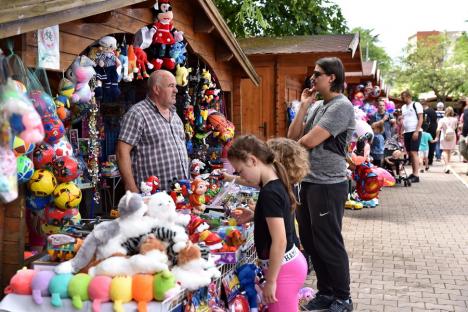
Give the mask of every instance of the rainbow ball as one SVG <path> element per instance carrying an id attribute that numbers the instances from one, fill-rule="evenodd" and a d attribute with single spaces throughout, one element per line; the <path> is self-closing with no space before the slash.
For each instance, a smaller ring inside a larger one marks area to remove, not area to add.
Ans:
<path id="1" fill-rule="evenodd" d="M 22 156 L 17 157 L 17 178 L 19 183 L 23 183 L 29 181 L 32 176 L 34 172 L 34 167 L 33 163 L 31 159 L 25 155 L 20 155 Z"/>
<path id="2" fill-rule="evenodd" d="M 28 143 L 24 141 L 24 140 L 17 136 L 15 136 L 13 142 L 12 147 L 13 151 L 15 154 L 15 156 L 19 156 L 24 154 L 28 154 L 32 152 L 34 150 L 35 146 L 35 144 L 33 143 Z"/>
<path id="3" fill-rule="evenodd" d="M 61 138 L 62 138 L 65 132 L 65 130 L 64 126 L 62 122 L 59 118 L 55 118 L 51 116 L 47 116 L 42 118 L 45 134 L 45 141 L 50 144 L 54 144 L 58 143 Z"/>

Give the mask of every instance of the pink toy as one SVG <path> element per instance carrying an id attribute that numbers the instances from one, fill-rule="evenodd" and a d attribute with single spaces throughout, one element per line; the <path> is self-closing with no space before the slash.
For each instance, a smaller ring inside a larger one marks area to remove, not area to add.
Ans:
<path id="1" fill-rule="evenodd" d="M 94 66 L 96 66 L 94 62 L 86 56 L 82 55 L 77 57 L 74 61 L 70 68 L 67 72 L 68 78 L 75 84 L 75 91 L 71 98 L 71 103 L 78 103 L 85 104 L 89 103 L 94 94 L 90 89 L 89 82 L 95 74 Z"/>
<path id="2" fill-rule="evenodd" d="M 301 289 L 300 289 L 298 293 L 298 298 L 299 302 L 307 302 L 311 300 L 315 297 L 316 291 L 309 287 L 305 287 Z"/>
<path id="3" fill-rule="evenodd" d="M 88 290 L 89 298 L 93 301 L 92 306 L 92 312 L 99 312 L 101 303 L 110 301 L 110 293 L 109 291 L 112 280 L 112 278 L 107 276 L 96 276 L 90 282 Z"/>
<path id="4" fill-rule="evenodd" d="M 9 294 L 11 293 L 25 295 L 32 295 L 32 280 L 38 271 L 28 269 L 27 270 L 25 266 L 23 269 L 17 271 L 17 273 L 11 278 L 9 286 L 6 287 L 4 293 Z"/>
<path id="5" fill-rule="evenodd" d="M 0 158 L 1 162 L 0 171 L 0 201 L 6 203 L 10 202 L 14 200 L 18 197 L 17 176 L 17 164 L 14 152 L 8 148 L 0 147 Z"/>
<path id="6" fill-rule="evenodd" d="M 50 296 L 50 293 L 48 288 L 50 280 L 56 275 L 53 271 L 39 271 L 34 277 L 32 280 L 32 296 L 35 303 L 39 305 L 43 303 L 43 296 Z"/>

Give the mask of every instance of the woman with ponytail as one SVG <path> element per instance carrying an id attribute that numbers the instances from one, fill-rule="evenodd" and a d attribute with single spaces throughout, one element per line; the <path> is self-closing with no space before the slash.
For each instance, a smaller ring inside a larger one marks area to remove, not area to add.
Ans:
<path id="1" fill-rule="evenodd" d="M 263 288 L 263 297 L 271 312 L 282 311 L 298 311 L 298 305 L 297 294 L 304 283 L 307 273 L 307 263 L 304 257 L 294 244 L 293 234 L 294 230 L 293 212 L 297 204 L 285 167 L 275 158 L 275 154 L 266 143 L 251 135 L 246 135 L 236 139 L 228 152 L 228 158 L 244 185 L 260 186 L 260 192 L 253 217 L 254 225 L 254 237 L 255 245 L 260 264 L 265 272 L 266 282 Z"/>

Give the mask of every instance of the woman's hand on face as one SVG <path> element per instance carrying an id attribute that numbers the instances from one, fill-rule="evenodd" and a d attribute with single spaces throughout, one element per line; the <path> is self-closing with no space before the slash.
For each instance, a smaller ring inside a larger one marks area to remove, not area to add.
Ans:
<path id="1" fill-rule="evenodd" d="M 233 212 L 232 214 L 238 225 L 244 224 L 249 222 L 252 221 L 254 213 L 251 209 L 245 208 L 236 208 Z"/>
<path id="2" fill-rule="evenodd" d="M 307 108 L 313 103 L 315 102 L 317 93 L 315 87 L 311 87 L 313 88 L 307 88 L 302 91 L 301 98 L 301 106 L 305 106 Z"/>

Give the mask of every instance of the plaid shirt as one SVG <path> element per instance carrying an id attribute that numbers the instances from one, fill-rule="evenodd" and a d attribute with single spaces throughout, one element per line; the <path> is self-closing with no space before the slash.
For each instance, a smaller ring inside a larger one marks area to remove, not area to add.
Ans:
<path id="1" fill-rule="evenodd" d="M 173 107 L 171 110 L 171 117 L 168 122 L 160 113 L 158 109 L 148 97 L 146 99 L 132 106 L 123 118 L 118 139 L 133 146 L 131 154 L 132 160 L 132 169 L 138 188 L 142 182 L 150 176 L 154 175 L 158 177 L 160 181 L 160 189 L 164 190 L 168 190 L 170 185 L 170 180 L 175 177 L 182 179 L 186 179 L 189 177 L 188 172 L 189 161 L 185 143 L 185 136 L 182 122 Z"/>

